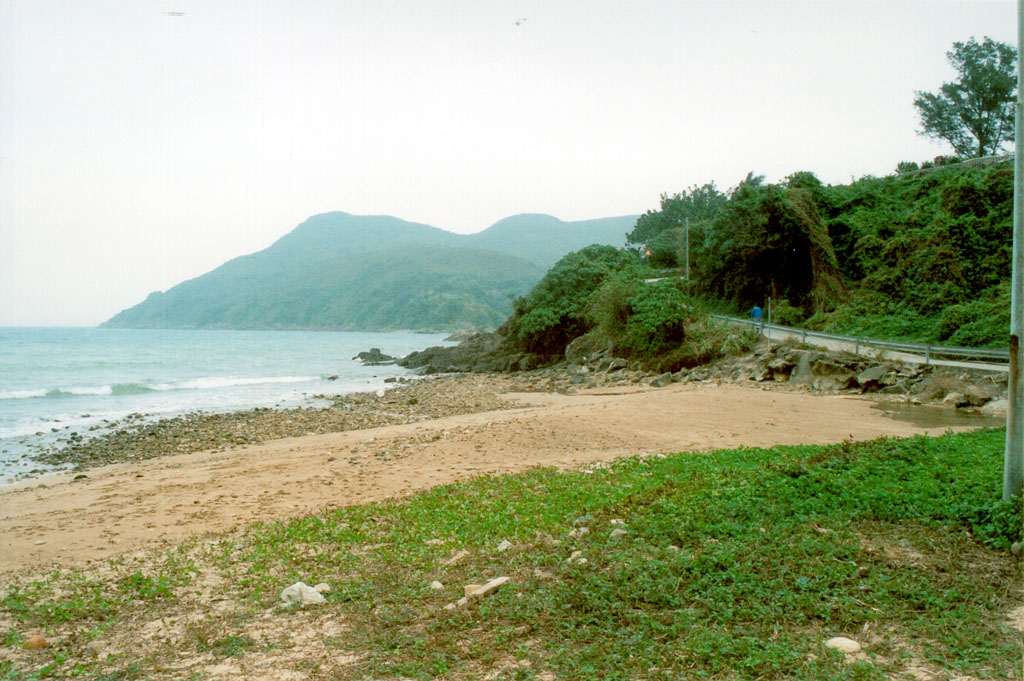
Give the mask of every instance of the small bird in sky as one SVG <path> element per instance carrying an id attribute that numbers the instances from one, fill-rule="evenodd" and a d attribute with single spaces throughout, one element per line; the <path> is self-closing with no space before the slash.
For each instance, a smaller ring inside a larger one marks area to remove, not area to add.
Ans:
<path id="1" fill-rule="evenodd" d="M 519 18 L 514 21 L 516 26 L 520 26 L 521 24 L 526 22 L 528 20 L 525 18 Z"/>

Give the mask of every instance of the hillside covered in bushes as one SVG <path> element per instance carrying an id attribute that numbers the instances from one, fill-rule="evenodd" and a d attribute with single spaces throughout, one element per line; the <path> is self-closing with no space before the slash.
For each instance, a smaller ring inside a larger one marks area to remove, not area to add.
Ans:
<path id="1" fill-rule="evenodd" d="M 650 250 L 653 267 L 689 269 L 692 294 L 738 312 L 771 302 L 773 321 L 826 331 L 892 339 L 972 346 L 1004 346 L 1008 334 L 1012 238 L 1013 164 L 1005 162 L 981 166 L 961 164 L 918 170 L 916 164 L 900 164 L 901 173 L 882 178 L 866 177 L 846 185 L 825 185 L 811 172 L 797 172 L 774 185 L 753 174 L 725 193 L 711 183 L 661 198 L 660 208 L 642 215 L 627 240 Z"/>
<path id="2" fill-rule="evenodd" d="M 1007 344 L 1012 240 L 1012 164 L 999 162 L 987 165 L 962 164 L 921 170 L 911 164 L 899 164 L 902 172 L 885 178 L 865 177 L 848 185 L 826 186 L 811 172 L 798 172 L 773 185 L 752 174 L 725 193 L 710 184 L 662 198 L 660 208 L 642 215 L 626 238 L 635 248 L 592 245 L 561 258 L 527 294 L 515 300 L 511 317 L 494 334 L 440 358 L 443 366 L 529 368 L 588 353 L 610 353 L 660 371 L 676 371 L 747 351 L 757 341 L 758 334 L 713 320 L 708 311 L 726 311 L 744 315 L 754 304 L 771 309 L 772 322 L 875 338 L 983 347 Z M 416 361 L 434 362 L 436 358 L 423 356 Z"/>

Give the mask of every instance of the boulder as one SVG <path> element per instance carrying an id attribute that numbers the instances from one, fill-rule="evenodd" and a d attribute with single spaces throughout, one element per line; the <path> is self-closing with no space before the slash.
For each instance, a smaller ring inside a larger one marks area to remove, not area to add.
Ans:
<path id="1" fill-rule="evenodd" d="M 296 604 L 301 605 L 320 604 L 326 602 L 324 596 L 313 587 L 308 586 L 302 582 L 298 582 L 283 590 L 280 596 L 281 600 L 287 604 Z"/>
<path id="2" fill-rule="evenodd" d="M 491 580 L 483 585 L 470 584 L 464 586 L 464 597 L 453 603 L 450 603 L 444 606 L 444 610 L 453 610 L 467 605 L 471 599 L 475 599 L 485 597 L 510 581 L 510 577 L 502 576 Z"/>
<path id="3" fill-rule="evenodd" d="M 619 358 L 611 358 L 608 363 L 607 370 L 606 368 L 607 373 L 612 373 L 624 369 L 628 366 L 628 362 L 626 360 Z"/>
<path id="4" fill-rule="evenodd" d="M 979 407 L 984 405 L 992 399 L 982 390 L 974 385 L 970 385 L 965 390 L 960 400 L 955 403 L 956 408 L 964 408 Z"/>
<path id="5" fill-rule="evenodd" d="M 22 643 L 22 648 L 26 650 L 36 650 L 46 648 L 48 644 L 47 640 L 41 635 L 36 634 L 30 637 Z"/>
<path id="6" fill-rule="evenodd" d="M 382 365 L 393 364 L 397 361 L 395 357 L 389 355 L 383 354 L 379 348 L 371 348 L 371 350 L 358 353 L 353 359 L 359 360 L 368 365 Z"/>
<path id="7" fill-rule="evenodd" d="M 470 328 L 466 329 L 461 329 L 454 332 L 444 339 L 446 341 L 459 343 L 484 332 L 478 328 Z"/>
<path id="8" fill-rule="evenodd" d="M 822 359 L 815 362 L 812 368 L 812 384 L 816 389 L 828 392 L 845 390 L 857 387 L 859 385 L 855 374 L 847 365 Z"/>
<path id="9" fill-rule="evenodd" d="M 674 382 L 673 374 L 667 372 L 658 376 L 651 381 L 650 386 L 658 388 L 664 387 Z"/>
<path id="10" fill-rule="evenodd" d="M 999 399 L 997 400 L 993 400 L 985 404 L 980 410 L 980 412 L 987 415 L 1000 416 L 1005 415 L 1008 407 L 1008 399 Z"/>
<path id="11" fill-rule="evenodd" d="M 857 642 L 851 639 L 844 637 L 834 637 L 825 642 L 826 647 L 835 649 L 848 654 L 854 654 L 861 651 L 861 645 Z"/>
<path id="12" fill-rule="evenodd" d="M 883 377 L 891 371 L 890 367 L 883 364 L 879 364 L 868 368 L 862 372 L 857 376 L 857 380 L 860 385 L 863 392 L 873 392 L 879 390 L 884 384 L 882 381 Z"/>
<path id="13" fill-rule="evenodd" d="M 767 363 L 767 368 L 771 373 L 772 378 L 778 382 L 788 381 L 793 370 L 797 365 L 786 357 L 778 356 Z"/>
<path id="14" fill-rule="evenodd" d="M 905 395 L 910 393 L 909 388 L 906 381 L 904 379 L 900 379 L 890 385 L 886 385 L 878 390 L 879 394 L 892 395 Z"/>
<path id="15" fill-rule="evenodd" d="M 477 333 L 458 345 L 445 347 L 435 346 L 409 355 L 397 361 L 398 365 L 411 369 L 417 369 L 422 374 L 427 375 L 436 373 L 469 372 L 489 373 L 496 372 L 529 371 L 557 361 L 557 357 L 520 352 L 503 336 L 496 333 Z"/>
<path id="16" fill-rule="evenodd" d="M 612 349 L 612 345 L 610 341 L 598 339 L 590 334 L 586 334 L 571 341 L 566 348 L 564 354 L 565 360 L 571 364 L 586 364 L 610 356 Z"/>
<path id="17" fill-rule="evenodd" d="M 467 597 L 483 597 L 488 595 L 496 590 L 510 581 L 510 577 L 506 576 L 503 576 L 492 579 L 483 585 L 477 587 L 471 592 L 466 593 Z"/>

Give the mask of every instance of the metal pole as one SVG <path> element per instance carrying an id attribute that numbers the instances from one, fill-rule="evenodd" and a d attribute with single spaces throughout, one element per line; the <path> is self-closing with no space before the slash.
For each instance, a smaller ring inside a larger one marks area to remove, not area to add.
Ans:
<path id="1" fill-rule="evenodd" d="M 1007 423 L 1004 462 L 1003 501 L 1009 501 L 1014 497 L 1020 495 L 1024 476 L 1024 387 L 1021 339 L 1024 334 L 1024 282 L 1021 277 L 1024 266 L 1024 90 L 1024 64 L 1022 43 L 1024 39 L 1024 4 L 1018 1 L 1017 98 L 1015 113 L 1015 159 L 1012 268 L 1011 287 L 1010 358 L 1009 369 Z"/>

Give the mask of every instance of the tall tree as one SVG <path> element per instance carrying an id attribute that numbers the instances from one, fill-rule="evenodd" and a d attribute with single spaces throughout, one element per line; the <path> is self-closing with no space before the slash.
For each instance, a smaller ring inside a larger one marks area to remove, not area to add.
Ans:
<path id="1" fill-rule="evenodd" d="M 1016 50 L 1009 45 L 987 37 L 979 44 L 973 37 L 966 43 L 956 42 L 946 56 L 958 74 L 957 81 L 944 83 L 937 93 L 915 92 L 914 106 L 918 109 L 922 127 L 920 134 L 948 142 L 960 157 L 980 157 L 996 153 L 1005 142 L 1012 141 L 1014 125 Z"/>
<path id="2" fill-rule="evenodd" d="M 697 282 L 702 291 L 717 297 L 738 302 L 745 306 L 763 303 L 768 295 L 776 300 L 784 298 L 808 314 L 825 309 L 842 297 L 843 288 L 839 269 L 827 228 L 810 192 L 802 187 L 764 184 L 764 177 L 751 174 L 731 192 L 727 203 L 718 214 L 705 240 L 703 258 L 698 264 Z M 807 174 L 799 178 L 809 183 L 811 175 Z"/>
<path id="3" fill-rule="evenodd" d="M 675 195 L 661 194 L 660 211 L 649 210 L 638 219 L 633 231 L 626 235 L 628 243 L 646 244 L 652 254 L 652 265 L 665 267 L 675 267 L 685 263 L 686 255 L 685 248 L 690 247 L 690 261 L 697 259 L 706 230 L 722 206 L 726 203 L 727 197 L 711 182 L 699 187 L 695 186 Z"/>

